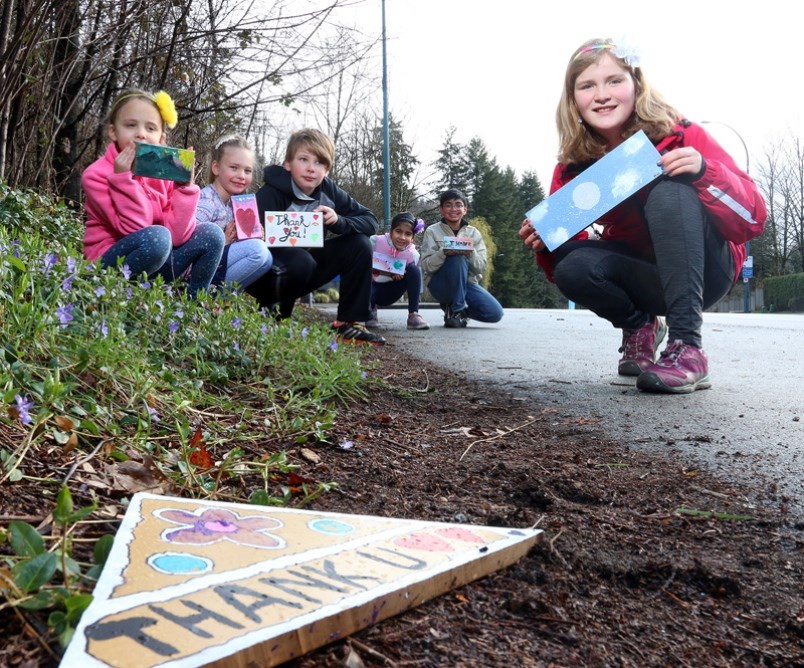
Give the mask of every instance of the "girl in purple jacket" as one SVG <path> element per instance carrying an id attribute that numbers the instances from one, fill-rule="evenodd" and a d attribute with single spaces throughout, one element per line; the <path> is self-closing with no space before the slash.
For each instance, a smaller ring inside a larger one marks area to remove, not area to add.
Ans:
<path id="1" fill-rule="evenodd" d="M 102 157 L 90 165 L 82 174 L 82 183 L 85 193 L 86 228 L 84 238 L 84 255 L 89 260 L 99 260 L 104 267 L 116 266 L 120 261 L 132 275 L 162 276 L 166 282 L 175 280 L 192 267 L 188 288 L 191 297 L 208 288 L 220 260 L 224 244 L 224 233 L 215 223 L 196 225 L 195 213 L 200 188 L 192 183 L 177 184 L 171 181 L 134 176 L 135 143 L 165 144 L 167 129 L 175 127 L 177 119 L 174 103 L 164 90 L 153 95 L 141 90 L 128 90 L 113 102 L 106 130 L 111 141 Z"/>

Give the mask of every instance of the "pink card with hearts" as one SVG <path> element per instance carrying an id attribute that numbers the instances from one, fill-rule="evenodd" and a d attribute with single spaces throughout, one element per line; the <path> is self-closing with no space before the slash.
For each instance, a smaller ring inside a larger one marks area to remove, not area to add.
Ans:
<path id="1" fill-rule="evenodd" d="M 265 239 L 269 247 L 322 247 L 324 239 L 323 215 L 319 212 L 303 211 L 268 211 L 264 213 Z"/>
<path id="2" fill-rule="evenodd" d="M 237 236 L 238 240 L 242 240 L 254 238 L 263 239 L 263 230 L 259 221 L 259 213 L 254 194 L 246 194 L 242 195 L 232 195 L 231 199 Z"/>

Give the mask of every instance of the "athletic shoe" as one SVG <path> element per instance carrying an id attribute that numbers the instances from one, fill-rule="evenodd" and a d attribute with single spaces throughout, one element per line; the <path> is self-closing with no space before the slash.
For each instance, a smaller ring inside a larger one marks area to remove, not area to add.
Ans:
<path id="1" fill-rule="evenodd" d="M 667 329 L 664 319 L 660 317 L 654 317 L 644 326 L 635 330 L 623 330 L 622 344 L 619 350 L 623 355 L 618 364 L 618 374 L 624 376 L 638 376 L 651 365 L 653 364 L 656 358 L 656 351 L 667 333 Z"/>
<path id="2" fill-rule="evenodd" d="M 708 360 L 703 350 L 678 340 L 669 343 L 656 363 L 650 365 L 638 376 L 636 384 L 639 389 L 649 392 L 672 393 L 690 393 L 696 390 L 709 388 L 711 384 L 708 374 Z"/>
<path id="3" fill-rule="evenodd" d="M 371 314 L 370 319 L 366 321 L 365 325 L 370 328 L 379 326 L 379 323 L 377 309 L 376 305 L 371 307 Z"/>
<path id="4" fill-rule="evenodd" d="M 409 313 L 407 321 L 407 329 L 412 330 L 426 330 L 430 328 L 429 324 L 424 320 L 422 316 L 417 313 Z"/>
<path id="5" fill-rule="evenodd" d="M 344 342 L 355 343 L 367 343 L 377 345 L 386 343 L 385 338 L 378 334 L 370 331 L 362 324 L 354 322 L 348 323 L 348 322 L 337 326 L 333 323 L 332 327 L 338 339 Z"/>
<path id="6" fill-rule="evenodd" d="M 465 309 L 461 311 L 453 311 L 448 305 L 445 309 L 444 322 L 444 326 L 448 328 L 461 328 L 467 326 L 468 319 Z"/>

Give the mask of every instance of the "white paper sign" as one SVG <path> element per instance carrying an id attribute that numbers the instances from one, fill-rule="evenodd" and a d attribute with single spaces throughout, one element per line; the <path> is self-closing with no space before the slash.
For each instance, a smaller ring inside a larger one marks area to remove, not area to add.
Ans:
<path id="1" fill-rule="evenodd" d="M 295 211 L 282 211 L 276 212 L 268 211 L 264 213 L 265 233 L 265 241 L 269 247 L 322 247 L 324 239 L 323 215 L 319 212 Z"/>

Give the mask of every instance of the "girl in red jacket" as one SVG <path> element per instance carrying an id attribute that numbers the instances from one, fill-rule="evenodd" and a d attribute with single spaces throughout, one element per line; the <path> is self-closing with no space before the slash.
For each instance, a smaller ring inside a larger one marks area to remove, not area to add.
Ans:
<path id="1" fill-rule="evenodd" d="M 735 283 L 745 257 L 744 243 L 762 232 L 766 216 L 766 205 L 754 182 L 703 128 L 686 120 L 649 85 L 634 53 L 608 39 L 594 39 L 578 48 L 569 61 L 557 114 L 560 148 L 550 192 L 554 192 L 637 131 L 643 130 L 659 150 L 664 175 L 620 204 L 596 223 L 603 229 L 599 240 L 584 232 L 550 252 L 526 219 L 518 233 L 526 245 L 535 250 L 538 263 L 568 299 L 586 307 L 624 331 L 618 373 L 636 377 L 637 388 L 651 392 L 686 393 L 710 387 L 707 358 L 701 346 L 702 311 L 720 300 Z M 668 345 L 658 358 L 654 356 L 669 327 Z"/>
<path id="2" fill-rule="evenodd" d="M 99 260 L 104 267 L 116 266 L 121 257 L 127 276 L 158 275 L 171 282 L 192 267 L 188 288 L 191 295 L 208 288 L 220 260 L 224 244 L 224 232 L 214 223 L 197 225 L 195 215 L 199 194 L 199 187 L 191 182 L 184 184 L 132 175 L 136 143 L 165 144 L 167 128 L 175 127 L 177 119 L 174 103 L 164 90 L 154 95 L 140 90 L 130 90 L 120 95 L 113 104 L 109 116 L 107 132 L 111 141 L 103 157 L 91 164 L 82 174 L 82 183 L 85 193 L 86 226 L 84 240 L 84 254 L 88 260 Z"/>

